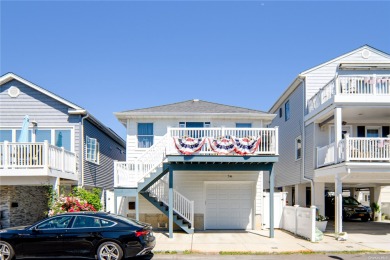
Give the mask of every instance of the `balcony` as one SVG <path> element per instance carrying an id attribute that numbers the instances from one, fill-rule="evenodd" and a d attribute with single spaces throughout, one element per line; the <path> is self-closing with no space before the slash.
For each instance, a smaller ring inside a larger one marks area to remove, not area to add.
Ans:
<path id="1" fill-rule="evenodd" d="M 384 100 L 389 100 L 390 96 L 390 76 L 339 76 L 333 79 L 329 82 L 314 95 L 307 103 L 308 113 L 310 113 L 316 110 L 321 106 L 336 96 L 341 97 L 347 97 L 349 101 L 353 101 L 352 97 L 363 97 L 362 101 L 367 101 L 367 97 L 371 96 L 377 98 L 374 100 L 382 100 L 378 97 L 384 97 L 383 101 Z"/>
<path id="2" fill-rule="evenodd" d="M 115 187 L 137 187 L 139 181 L 141 181 L 163 163 L 167 155 L 182 155 L 183 153 L 178 149 L 177 145 L 178 139 L 184 139 L 186 138 L 195 139 L 199 148 L 190 155 L 200 155 L 221 156 L 225 155 L 238 156 L 274 156 L 278 155 L 278 128 L 168 128 L 167 134 L 162 137 L 150 148 L 136 159 L 132 161 L 124 162 L 115 162 L 114 175 Z M 249 154 L 241 154 L 232 147 L 227 150 L 222 152 L 212 145 L 215 140 L 222 140 L 228 142 L 233 139 L 240 139 L 248 137 L 258 142 L 254 150 Z"/>
<path id="3" fill-rule="evenodd" d="M 366 138 L 346 137 L 345 139 L 341 140 L 337 146 L 333 143 L 326 146 L 317 148 L 317 163 L 316 168 L 318 168 L 326 166 L 343 162 L 381 162 L 390 163 L 390 138 Z M 335 156 L 335 152 L 337 149 L 337 156 Z"/>
<path id="4" fill-rule="evenodd" d="M 77 157 L 75 153 L 67 151 L 61 148 L 51 145 L 47 142 L 25 143 L 17 143 L 5 142 L 0 144 L 0 177 L 27 176 L 44 176 L 59 177 L 72 180 L 77 180 Z"/>

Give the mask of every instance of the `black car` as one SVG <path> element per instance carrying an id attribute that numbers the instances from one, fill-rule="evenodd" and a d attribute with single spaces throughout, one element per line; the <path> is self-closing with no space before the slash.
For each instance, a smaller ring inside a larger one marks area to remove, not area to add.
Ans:
<path id="1" fill-rule="evenodd" d="M 51 258 L 55 257 L 70 258 L 85 258 L 119 260 L 125 257 L 141 256 L 150 254 L 155 245 L 155 238 L 153 235 L 151 225 L 112 214 L 101 212 L 75 212 L 57 215 L 43 220 L 27 227 L 19 227 L 4 229 L 0 230 L 0 259 L 9 260 L 15 258 Z"/>
<path id="2" fill-rule="evenodd" d="M 366 222 L 367 221 L 372 218 L 372 211 L 370 207 L 365 206 L 360 203 L 355 199 L 352 197 L 343 197 L 342 200 L 342 208 L 343 208 L 342 212 L 343 220 L 360 218 L 361 220 Z M 335 214 L 335 198 L 334 196 L 330 196 L 325 198 L 325 215 L 329 217 L 334 218 Z"/>

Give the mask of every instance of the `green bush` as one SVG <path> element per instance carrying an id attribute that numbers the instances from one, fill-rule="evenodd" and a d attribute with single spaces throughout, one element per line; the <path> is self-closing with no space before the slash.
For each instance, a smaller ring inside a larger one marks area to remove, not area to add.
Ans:
<path id="1" fill-rule="evenodd" d="M 80 187 L 75 187 L 72 192 L 71 196 L 80 198 L 86 201 L 90 204 L 98 211 L 102 208 L 101 199 L 101 190 L 97 188 L 94 188 L 90 191 L 84 189 Z"/>

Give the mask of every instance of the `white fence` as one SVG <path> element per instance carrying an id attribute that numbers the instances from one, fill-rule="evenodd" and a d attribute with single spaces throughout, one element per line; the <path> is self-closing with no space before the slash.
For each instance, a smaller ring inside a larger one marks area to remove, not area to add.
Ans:
<path id="1" fill-rule="evenodd" d="M 0 169 L 24 169 L 29 168 L 31 169 L 44 168 L 56 170 L 68 173 L 76 174 L 77 170 L 77 157 L 75 153 L 67 151 L 61 148 L 48 144 L 48 142 L 24 143 L 11 143 L 6 141 L 6 142 L 0 144 Z"/>
<path id="2" fill-rule="evenodd" d="M 309 208 L 305 208 L 301 207 L 297 206 L 285 206 L 283 209 L 282 225 L 282 229 L 284 229 L 297 235 L 304 237 L 308 239 L 312 242 L 315 242 L 315 238 L 316 222 L 315 224 L 316 216 L 316 207 L 312 206 Z"/>

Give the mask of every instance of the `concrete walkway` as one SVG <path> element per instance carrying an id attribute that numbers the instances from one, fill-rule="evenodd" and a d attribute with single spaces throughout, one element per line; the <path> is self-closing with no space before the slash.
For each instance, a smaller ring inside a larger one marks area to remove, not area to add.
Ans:
<path id="1" fill-rule="evenodd" d="M 216 254 L 220 252 L 260 252 L 271 253 L 294 252 L 310 251 L 323 252 L 332 252 L 369 250 L 378 251 L 390 251 L 390 224 L 384 225 L 376 225 L 376 223 L 365 223 L 370 225 L 373 229 L 380 229 L 380 233 L 371 230 L 359 232 L 358 229 L 354 230 L 350 227 L 354 231 L 348 234 L 348 241 L 337 241 L 334 234 L 327 230 L 322 241 L 314 243 L 282 230 L 275 230 L 275 238 L 268 238 L 269 230 L 253 231 L 198 231 L 191 235 L 184 233 L 174 233 L 174 238 L 169 239 L 167 233 L 157 231 L 155 234 L 157 241 L 156 246 L 154 250 L 156 253 L 168 251 Z"/>

